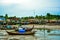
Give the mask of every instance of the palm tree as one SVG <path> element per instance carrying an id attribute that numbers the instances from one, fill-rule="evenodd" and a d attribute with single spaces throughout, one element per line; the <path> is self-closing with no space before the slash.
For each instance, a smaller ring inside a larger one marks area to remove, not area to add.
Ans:
<path id="1" fill-rule="evenodd" d="M 51 18 L 51 14 L 49 13 L 47 13 L 46 18 L 49 22 Z"/>
<path id="2" fill-rule="evenodd" d="M 5 20 L 7 24 L 8 14 L 5 14 Z"/>

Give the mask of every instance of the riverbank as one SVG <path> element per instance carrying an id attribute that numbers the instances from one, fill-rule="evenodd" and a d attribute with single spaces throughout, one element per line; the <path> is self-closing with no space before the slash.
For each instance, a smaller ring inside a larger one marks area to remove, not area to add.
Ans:
<path id="1" fill-rule="evenodd" d="M 44 25 L 34 24 L 31 24 L 27 25 L 22 25 L 22 27 L 26 27 L 31 28 L 34 26 L 34 29 L 45 29 L 43 28 L 48 29 L 60 29 L 60 25 Z M 20 25 L 10 25 L 13 27 L 18 27 Z M 2 24 L 2 26 L 3 26 L 3 25 Z M 1 26 L 0 25 L 0 27 L 1 27 Z"/>
<path id="2" fill-rule="evenodd" d="M 34 34 L 34 36 L 31 35 L 27 35 L 25 36 L 25 35 L 7 35 L 7 38 L 4 38 L 4 40 L 6 39 L 6 40 L 44 40 L 45 39 L 45 40 L 59 40 L 60 39 L 60 36 L 59 35 L 60 34 L 60 31 L 59 30 L 56 31 L 56 30 L 54 31 L 54 30 L 48 31 L 48 30 L 45 30 L 45 31 L 44 30 L 37 30 L 36 33 Z M 22 25 L 23 27 L 29 27 L 29 28 L 32 28 L 33 26 L 34 25 L 34 29 L 43 29 L 44 27 L 45 29 L 60 29 L 60 26 L 59 25 L 37 25 L 37 24 Z M 53 36 L 50 35 L 47 35 L 52 32 L 54 34 L 54 33 L 59 33 L 59 34 L 56 35 L 53 35 Z M 12 25 L 12 27 L 18 27 L 18 25 Z M 7 31 L 14 31 L 14 30 L 7 30 Z M 2 38 L 0 38 L 2 40 L 3 37 L 1 36 L 0 37 L 2 37 Z M 1 32 L 2 32 L 2 29 Z M 45 35 L 44 32 L 45 32 Z M 3 32 L 5 34 L 5 33 Z M 53 37 L 51 38 L 51 37 Z M 48 32 L 47 31 L 48 31 Z M 5 36 L 4 36 L 5 37 Z M 45 37 L 44 37 L 45 36 Z"/>
<path id="3" fill-rule="evenodd" d="M 52 29 L 60 29 L 60 25 L 42 25 L 32 24 L 28 24 L 30 25 L 21 25 L 23 26 L 30 27 L 30 28 L 34 26 L 32 25 L 34 25 L 35 30 L 36 29 L 41 28 Z"/>

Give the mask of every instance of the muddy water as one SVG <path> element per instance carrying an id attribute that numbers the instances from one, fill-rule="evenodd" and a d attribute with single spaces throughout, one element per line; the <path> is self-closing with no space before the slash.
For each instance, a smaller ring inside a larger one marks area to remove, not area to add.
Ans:
<path id="1" fill-rule="evenodd" d="M 58 34 L 60 34 L 60 31 L 60 30 L 53 30 L 48 33 L 46 29 L 45 31 L 43 30 L 37 30 L 37 32 L 33 35 L 35 36 L 29 35 L 24 35 L 26 36 L 22 35 L 9 35 L 9 39 L 7 40 L 11 39 L 24 40 L 59 40 L 60 39 L 60 35 L 59 36 Z M 50 34 L 57 34 L 57 35 L 48 35 Z"/>
<path id="2" fill-rule="evenodd" d="M 37 30 L 35 34 L 33 35 L 35 36 L 31 35 L 8 35 L 7 39 L 1 35 L 0 36 L 0 40 L 59 40 L 60 38 L 60 30 L 53 30 L 48 33 L 46 29 L 45 31 L 43 30 Z M 55 35 L 48 35 L 50 34 L 57 34 Z M 58 36 L 58 34 L 59 34 L 59 35 Z M 2 39 L 2 37 L 3 37 L 3 38 Z"/>
<path id="3" fill-rule="evenodd" d="M 46 24 L 45 28 L 55 29 L 50 31 L 50 32 L 47 32 L 47 30 L 38 30 L 36 29 L 36 33 L 34 34 L 34 36 L 31 35 L 25 35 L 25 36 L 24 35 L 8 35 L 8 38 L 7 39 L 6 38 L 4 38 L 5 36 L 4 37 L 2 35 L 0 35 L 0 40 L 60 40 L 60 30 L 58 30 L 58 29 L 60 29 L 60 26 L 47 26 Z M 38 26 L 34 26 L 38 28 L 40 27 L 41 28 L 42 27 L 43 29 L 44 25 L 41 25 L 42 26 L 38 25 Z M 56 34 L 56 35 L 49 35 L 49 34 Z M 29 25 L 28 27 L 30 26 L 31 28 L 32 26 Z M 56 30 L 57 29 L 57 30 Z M 1 32 L 2 32 L 2 31 Z"/>

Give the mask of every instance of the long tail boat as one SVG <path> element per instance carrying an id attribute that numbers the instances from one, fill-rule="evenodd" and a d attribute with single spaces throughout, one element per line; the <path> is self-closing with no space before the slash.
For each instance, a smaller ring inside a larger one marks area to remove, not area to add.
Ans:
<path id="1" fill-rule="evenodd" d="M 10 35 L 34 35 L 35 33 L 35 31 L 31 32 L 26 32 L 22 33 L 15 31 L 14 32 L 12 31 L 8 32 L 10 31 L 5 31 Z"/>

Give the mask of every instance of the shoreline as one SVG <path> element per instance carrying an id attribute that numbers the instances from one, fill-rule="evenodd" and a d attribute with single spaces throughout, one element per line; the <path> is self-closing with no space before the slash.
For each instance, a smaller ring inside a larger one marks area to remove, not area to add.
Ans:
<path id="1" fill-rule="evenodd" d="M 34 25 L 34 29 L 45 29 L 43 28 L 48 29 L 60 29 L 60 25 L 43 25 L 35 24 L 31 24 L 27 25 L 21 25 L 24 27 L 32 28 L 33 26 Z M 12 25 L 12 27 L 18 27 L 18 25 Z M 2 24 L 2 26 L 3 26 L 3 25 Z"/>
<path id="2" fill-rule="evenodd" d="M 34 23 L 34 28 L 37 29 L 41 28 L 50 29 L 60 29 L 60 25 L 35 25 Z M 30 25 L 21 25 L 24 26 L 29 27 L 33 27 L 33 24 L 28 24 Z"/>

